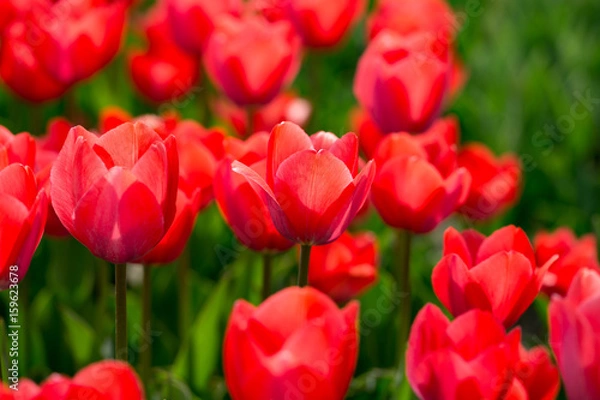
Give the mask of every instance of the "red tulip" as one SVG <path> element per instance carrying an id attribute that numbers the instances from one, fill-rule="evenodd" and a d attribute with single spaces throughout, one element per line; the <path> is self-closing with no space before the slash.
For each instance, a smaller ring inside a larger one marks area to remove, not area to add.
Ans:
<path id="1" fill-rule="evenodd" d="M 481 144 L 472 143 L 463 147 L 458 154 L 458 165 L 468 170 L 472 177 L 472 183 L 468 198 L 461 212 L 471 219 L 487 219 L 501 212 L 513 203 L 518 198 L 521 176 L 521 171 L 518 159 L 514 155 L 509 154 L 497 159 L 493 155 L 488 148 Z"/>
<path id="2" fill-rule="evenodd" d="M 134 118 L 127 112 L 117 107 L 108 107 L 103 109 L 99 118 L 99 131 L 103 134 L 127 122 L 140 122 L 155 130 L 163 139 L 173 133 L 179 122 L 179 115 L 174 112 L 169 112 L 160 115 L 146 114 Z"/>
<path id="3" fill-rule="evenodd" d="M 151 100 L 158 103 L 177 99 L 183 96 L 191 90 L 193 86 L 197 84 L 199 77 L 200 63 L 197 58 L 180 49 L 173 40 L 167 18 L 166 3 L 160 1 L 149 14 L 144 23 L 144 31 L 149 44 L 146 52 L 136 51 L 130 54 L 130 71 L 132 79 L 138 91 Z"/>
<path id="4" fill-rule="evenodd" d="M 414 137 L 421 145 L 427 154 L 428 161 L 437 168 L 441 175 L 445 178 L 449 176 L 459 167 L 457 164 L 457 146 L 460 134 L 458 120 L 454 117 L 450 116 L 438 120 L 425 132 Z"/>
<path id="5" fill-rule="evenodd" d="M 122 263 L 137 260 L 151 250 L 163 237 L 173 221 L 177 191 L 178 169 L 178 158 L 175 137 L 168 137 L 164 142 L 156 132 L 143 123 L 125 123 L 99 137 L 81 127 L 72 128 L 51 172 L 51 196 L 56 213 L 66 229 L 95 255 L 113 263 Z"/>
<path id="6" fill-rule="evenodd" d="M 278 95 L 282 88 L 294 79 L 299 69 L 300 53 L 300 41 L 287 21 L 268 22 L 259 16 L 248 16 L 242 19 L 227 17 L 221 18 L 207 46 L 204 59 L 208 75 L 218 88 L 239 106 L 268 104 Z"/>
<path id="7" fill-rule="evenodd" d="M 583 268 L 579 271 L 573 280 L 566 296 L 563 298 L 558 295 L 553 295 L 549 308 L 549 328 L 550 338 L 549 342 L 555 355 L 559 369 L 561 373 L 568 399 L 592 400 L 600 398 L 600 273 L 596 270 Z"/>
<path id="8" fill-rule="evenodd" d="M 226 137 L 224 140 L 224 147 L 226 154 L 232 158 L 245 164 L 249 164 L 266 159 L 267 155 L 269 138 L 270 136 L 268 132 L 258 132 L 253 134 L 244 140 L 234 137 Z"/>
<path id="9" fill-rule="evenodd" d="M 544 275 L 554 260 L 550 260 L 542 266 L 537 266 L 533 249 L 526 235 L 521 229 L 511 225 L 498 230 L 486 238 L 476 231 L 468 230 L 461 234 L 452 227 L 447 229 L 444 235 L 444 244 L 443 257 L 433 270 L 432 281 L 435 294 L 453 316 L 458 316 L 472 309 L 480 309 L 489 311 L 507 327 L 513 325 L 539 293 Z"/>
<path id="10" fill-rule="evenodd" d="M 222 0 L 218 1 L 210 0 L 167 0 L 168 12 L 168 19 L 173 36 L 179 46 L 189 52 L 198 56 L 203 52 L 215 28 L 217 22 L 223 15 L 240 15 L 243 7 L 241 0 Z"/>
<path id="11" fill-rule="evenodd" d="M 434 38 L 443 44 L 447 45 L 453 41 L 455 35 L 460 27 L 450 6 L 443 0 L 422 0 L 418 1 L 406 0 L 380 0 L 375 11 L 368 21 L 367 28 L 369 39 L 373 39 L 381 32 L 387 30 L 391 30 L 403 35 L 411 34 L 417 32 L 427 32 Z"/>
<path id="12" fill-rule="evenodd" d="M 309 101 L 290 93 L 284 93 L 279 95 L 272 101 L 263 107 L 255 111 L 252 116 L 252 133 L 264 131 L 271 131 L 274 126 L 283 121 L 290 121 L 302 127 L 307 123 L 312 111 L 312 107 Z M 248 135 L 248 130 L 249 116 L 246 109 L 238 107 L 224 99 L 219 99 L 214 103 L 213 107 L 216 114 L 230 124 L 238 135 L 243 137 Z"/>
<path id="13" fill-rule="evenodd" d="M 502 399 L 509 389 L 516 364 L 519 360 L 519 350 L 521 333 L 519 327 L 507 334 L 502 325 L 489 313 L 479 310 L 472 310 L 450 322 L 438 307 L 428 303 L 418 314 L 411 328 L 406 355 L 406 377 L 419 398 L 424 400 L 443 399 Z"/>
<path id="14" fill-rule="evenodd" d="M 517 362 L 511 387 L 505 398 L 512 400 L 522 399 L 523 400 L 552 400 L 557 397 L 560 387 L 560 377 L 557 368 L 553 365 L 549 355 L 543 346 L 539 346 L 528 350 L 521 346 L 519 351 L 521 359 Z"/>
<path id="15" fill-rule="evenodd" d="M 318 48 L 329 47 L 334 46 L 339 43 L 354 23 L 361 15 L 365 6 L 365 0 L 342 0 L 325 2 L 317 0 L 281 0 L 281 6 L 297 31 L 301 36 L 305 45 L 309 47 Z"/>
<path id="16" fill-rule="evenodd" d="M 31 168 L 17 163 L 8 165 L 7 149 L 0 145 L 0 290 L 7 289 L 10 285 L 18 283 L 25 275 L 29 267 L 33 255 L 42 237 L 44 226 L 47 216 L 47 197 L 44 191 L 39 191 L 35 177 Z"/>
<path id="17" fill-rule="evenodd" d="M 55 373 L 49 377 L 39 386 L 27 379 L 22 379 L 19 383 L 17 391 L 0 387 L 0 399 L 7 400 L 77 400 L 81 399 L 98 400 L 145 400 L 143 386 L 136 374 L 130 366 L 120 361 L 106 360 L 90 365 L 82 370 L 71 379 Z"/>
<path id="18" fill-rule="evenodd" d="M 542 231 L 537 234 L 534 239 L 534 245 L 537 263 L 541 265 L 545 263 L 554 256 L 558 254 L 558 259 L 551 266 L 544 278 L 542 290 L 549 295 L 556 293 L 562 296 L 566 295 L 572 280 L 579 270 L 583 268 L 588 268 L 600 270 L 600 265 L 598 261 L 596 237 L 592 234 L 584 235 L 578 240 L 569 228 L 560 228 L 552 233 Z"/>
<path id="19" fill-rule="evenodd" d="M 31 32 L 29 32 L 30 25 L 24 20 L 19 19 L 12 22 L 5 30 L 0 45 L 0 76 L 9 88 L 19 96 L 29 101 L 36 102 L 42 102 L 60 97 L 68 89 L 68 85 L 59 81 L 44 69 L 37 56 L 34 47 L 30 41 Z"/>
<path id="20" fill-rule="evenodd" d="M 346 229 L 366 200 L 375 172 L 375 167 L 371 160 L 357 175 L 358 155 L 358 138 L 353 134 L 346 134 L 341 139 L 330 133 L 321 132 L 310 137 L 298 126 L 289 122 L 284 122 L 275 127 L 270 135 L 266 169 L 266 179 L 247 166 L 238 162 L 233 162 L 233 170 L 243 175 L 264 195 L 275 226 L 283 236 L 297 243 L 316 245 L 330 243 L 340 236 Z"/>
<path id="21" fill-rule="evenodd" d="M 377 255 L 376 238 L 370 231 L 353 235 L 346 233 L 342 234 L 337 240 L 327 245 L 314 247 L 311 253 L 309 271 L 309 281 L 310 285 L 329 295 L 333 299 L 338 302 L 345 302 L 361 293 L 377 279 Z"/>
<path id="22" fill-rule="evenodd" d="M 224 341 L 224 367 L 226 383 L 233 400 L 279 399 L 330 400 L 342 400 L 346 393 L 356 365 L 358 348 L 358 303 L 352 302 L 341 310 L 327 296 L 312 288 L 289 287 L 273 295 L 256 308 L 242 299 L 235 303 L 229 322 Z"/>
<path id="23" fill-rule="evenodd" d="M 429 155 L 420 141 L 405 133 L 387 135 L 379 145 L 374 158 L 378 166 L 378 171 L 373 183 L 371 200 L 386 224 L 396 228 L 406 229 L 416 233 L 425 233 L 431 231 L 444 219 L 464 203 L 470 183 L 470 175 L 463 167 L 453 171 L 446 179 L 436 167 L 428 161 Z"/>
<path id="24" fill-rule="evenodd" d="M 143 264 L 164 264 L 172 262 L 180 256 L 191 235 L 198 214 L 213 198 L 213 183 L 217 169 L 218 163 L 224 156 L 223 136 L 221 132 L 214 130 L 206 130 L 200 125 L 192 121 L 182 121 L 172 132 L 176 139 L 179 156 L 179 180 L 176 204 L 176 213 L 172 224 L 163 238 L 153 249 L 140 260 Z"/>
<path id="25" fill-rule="evenodd" d="M 7 153 L 9 163 L 19 163 L 34 168 L 36 155 L 36 144 L 34 138 L 28 133 L 24 132 L 14 135 L 7 129 L 3 126 L 0 125 L 0 146 L 4 147 Z"/>
<path id="26" fill-rule="evenodd" d="M 413 133 L 424 132 L 439 115 L 449 86 L 451 66 L 451 58 L 448 48 L 442 46 L 434 47 L 435 42 L 425 33 L 416 33 L 409 36 L 403 36 L 387 30 L 376 37 L 359 60 L 354 83 L 354 93 L 362 107 L 366 109 L 383 133 L 407 131 Z"/>

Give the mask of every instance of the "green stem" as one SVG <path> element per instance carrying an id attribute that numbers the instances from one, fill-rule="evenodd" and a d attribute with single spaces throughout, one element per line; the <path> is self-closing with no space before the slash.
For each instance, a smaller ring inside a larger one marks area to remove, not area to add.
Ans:
<path id="1" fill-rule="evenodd" d="M 152 352 L 151 327 L 151 280 L 152 266 L 148 265 L 143 267 L 142 307 L 142 335 L 140 339 L 139 367 L 141 380 L 148 388 L 149 386 Z"/>
<path id="2" fill-rule="evenodd" d="M 8 338 L 5 321 L 1 316 L 0 319 L 0 374 L 1 380 L 4 385 L 8 386 L 8 368 L 9 364 L 8 355 Z"/>
<path id="3" fill-rule="evenodd" d="M 115 318 L 115 355 L 116 359 L 128 362 L 127 328 L 126 324 L 127 320 L 126 293 L 127 289 L 126 274 L 126 264 L 115 264 L 115 293 L 116 309 Z"/>
<path id="4" fill-rule="evenodd" d="M 246 129 L 246 137 L 250 136 L 254 133 L 255 127 L 254 121 L 257 110 L 257 107 L 253 105 L 250 105 L 246 107 L 247 120 Z"/>
<path id="5" fill-rule="evenodd" d="M 300 260 L 298 274 L 298 286 L 303 287 L 308 285 L 308 278 L 310 255 L 311 249 L 311 245 L 307 245 L 303 244 L 301 247 Z"/>
<path id="6" fill-rule="evenodd" d="M 271 290 L 271 285 L 272 263 L 272 255 L 267 253 L 263 254 L 263 276 L 262 297 L 263 301 L 268 298 L 270 294 Z"/>
<path id="7" fill-rule="evenodd" d="M 404 370 L 404 359 L 411 319 L 411 296 L 410 273 L 410 262 L 411 234 L 409 231 L 399 230 L 397 236 L 396 248 L 400 258 L 397 266 L 394 270 L 395 281 L 401 297 L 401 302 L 399 306 L 398 321 L 397 319 L 399 336 L 396 364 L 400 373 Z"/>
<path id="8" fill-rule="evenodd" d="M 180 259 L 177 267 L 178 287 L 178 295 L 179 293 L 178 301 L 179 335 L 181 343 L 186 343 L 187 341 L 189 322 L 189 297 L 188 272 L 190 260 L 190 252 L 189 247 L 186 247 L 181 258 Z"/>

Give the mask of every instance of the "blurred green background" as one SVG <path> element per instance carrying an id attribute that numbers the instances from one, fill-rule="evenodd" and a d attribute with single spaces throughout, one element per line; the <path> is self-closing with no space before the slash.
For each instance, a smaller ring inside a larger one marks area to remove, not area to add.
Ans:
<path id="1" fill-rule="evenodd" d="M 569 226 L 579 234 L 590 232 L 600 235 L 600 4 L 597 0 L 492 0 L 452 0 L 452 5 L 463 24 L 455 46 L 470 75 L 464 90 L 446 112 L 459 116 L 462 141 L 483 141 L 498 154 L 511 151 L 521 157 L 525 170 L 523 191 L 519 204 L 498 219 L 477 228 L 487 233 L 510 222 L 524 228 L 531 238 L 537 230 Z M 153 270 L 153 359 L 160 398 L 177 399 L 181 398 L 226 399 L 220 363 L 221 341 L 233 300 L 243 297 L 258 304 L 260 289 L 260 258 L 239 247 L 214 205 L 201 214 L 186 254 L 180 262 Z M 111 291 L 108 304 L 99 307 L 96 277 L 104 272 L 112 275 L 112 268 L 95 259 L 77 242 L 44 239 L 21 287 L 22 348 L 21 373 L 40 381 L 53 371 L 69 374 L 97 359 L 110 356 L 113 327 L 111 320 L 114 304 Z M 91 80 L 76 87 L 66 98 L 41 106 L 31 106 L 0 88 L 0 123 L 15 132 L 43 133 L 46 121 L 53 116 L 67 115 L 90 128 L 96 126 L 99 111 L 109 105 L 118 105 L 134 115 L 159 111 L 135 94 L 124 67 L 126 57 L 123 51 L 111 65 Z M 394 300 L 394 288 L 388 271 L 391 266 L 393 235 L 374 214 L 359 229 L 371 229 L 378 233 L 383 269 L 379 283 L 362 297 L 362 336 L 357 378 L 353 384 L 350 399 L 382 399 L 385 388 L 395 378 L 391 367 L 396 330 L 392 323 L 393 311 L 382 311 L 382 302 Z M 365 47 L 364 23 L 360 24 L 340 49 L 324 54 L 308 54 L 293 89 L 313 102 L 313 116 L 306 131 L 328 130 L 340 135 L 350 130 L 348 111 L 357 104 L 351 90 L 357 61 Z M 414 315 L 426 301 L 437 302 L 431 290 L 430 271 L 441 256 L 441 234 L 448 225 L 464 227 L 466 222 L 455 216 L 429 236 L 416 238 L 413 253 Z M 135 365 L 140 333 L 140 279 L 131 279 L 129 302 L 130 361 Z M 201 101 L 215 91 L 203 83 L 175 107 L 182 116 L 215 123 L 211 115 L 206 116 Z M 525 343 L 531 345 L 546 342 L 544 299 L 523 317 Z M 296 253 L 276 257 L 274 287 L 282 287 L 294 281 Z M 193 328 L 181 329 L 177 311 L 179 295 L 188 292 L 190 302 L 187 316 Z M 181 263 L 191 265 L 184 289 L 177 275 Z M 6 312 L 7 296 L 2 293 L 2 314 Z M 130 35 L 127 46 L 140 42 Z"/>

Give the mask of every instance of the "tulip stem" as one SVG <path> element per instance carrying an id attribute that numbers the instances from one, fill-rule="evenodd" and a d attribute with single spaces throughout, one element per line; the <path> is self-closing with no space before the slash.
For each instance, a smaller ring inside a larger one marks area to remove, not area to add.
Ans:
<path id="1" fill-rule="evenodd" d="M 397 231 L 396 254 L 400 257 L 398 266 L 394 270 L 397 289 L 401 298 L 401 303 L 399 304 L 398 323 L 399 340 L 398 340 L 396 365 L 400 374 L 404 371 L 404 360 L 406 347 L 411 319 L 411 296 L 410 273 L 410 257 L 411 241 L 412 237 L 410 232 L 405 230 Z"/>
<path id="2" fill-rule="evenodd" d="M 9 353 L 8 346 L 8 340 L 9 340 L 6 328 L 5 320 L 0 316 L 0 374 L 1 380 L 4 385 L 8 386 L 8 370 L 9 366 L 8 353 Z"/>
<path id="3" fill-rule="evenodd" d="M 266 252 L 263 256 L 263 276 L 262 297 L 263 301 L 268 298 L 270 294 L 271 290 L 271 286 L 272 264 L 272 255 Z"/>
<path id="4" fill-rule="evenodd" d="M 143 267 L 142 305 L 142 335 L 140 339 L 139 367 L 141 379 L 148 389 L 149 384 L 152 354 L 151 321 L 151 294 L 152 290 L 151 285 L 151 280 L 152 266 L 148 265 Z"/>
<path id="5" fill-rule="evenodd" d="M 246 137 L 249 137 L 254 133 L 255 127 L 254 121 L 257 110 L 257 107 L 253 105 L 250 105 L 246 107 L 247 120 L 246 129 Z"/>
<path id="6" fill-rule="evenodd" d="M 127 316 L 127 310 L 126 303 L 127 297 L 126 264 L 115 264 L 115 299 L 116 303 L 115 326 L 115 358 L 124 361 L 128 362 L 127 327 L 126 327 Z"/>
<path id="7" fill-rule="evenodd" d="M 190 261 L 190 249 L 187 245 L 182 255 L 179 260 L 177 267 L 178 291 L 178 319 L 179 323 L 178 330 L 179 336 L 181 343 L 187 343 L 188 330 L 189 324 L 188 320 L 189 316 L 189 306 L 188 308 L 189 300 L 188 272 Z"/>
<path id="8" fill-rule="evenodd" d="M 311 245 L 307 245 L 303 244 L 301 247 L 300 259 L 298 275 L 298 286 L 303 287 L 308 285 L 309 262 L 310 260 Z"/>

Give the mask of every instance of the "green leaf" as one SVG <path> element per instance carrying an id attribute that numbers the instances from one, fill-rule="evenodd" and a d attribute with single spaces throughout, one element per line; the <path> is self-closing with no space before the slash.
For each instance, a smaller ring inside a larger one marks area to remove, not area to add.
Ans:
<path id="1" fill-rule="evenodd" d="M 70 343 L 70 349 L 73 356 L 74 360 L 78 367 L 82 367 L 88 364 L 92 359 L 96 342 L 95 332 L 89 324 L 73 311 L 66 307 L 60 307 L 60 314 L 64 325 L 67 342 Z"/>

